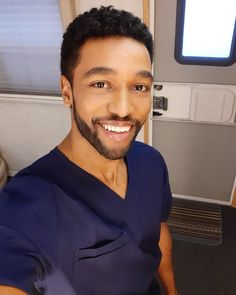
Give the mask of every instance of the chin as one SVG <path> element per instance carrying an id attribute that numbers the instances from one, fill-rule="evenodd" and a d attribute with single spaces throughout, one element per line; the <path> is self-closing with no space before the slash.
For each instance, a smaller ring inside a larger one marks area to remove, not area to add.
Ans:
<path id="1" fill-rule="evenodd" d="M 132 144 L 134 140 L 133 140 L 127 144 L 124 145 L 116 148 L 107 146 L 103 146 L 98 148 L 96 146 L 97 151 L 103 156 L 108 159 L 112 160 L 116 160 L 124 158 L 127 154 L 130 149 Z"/>

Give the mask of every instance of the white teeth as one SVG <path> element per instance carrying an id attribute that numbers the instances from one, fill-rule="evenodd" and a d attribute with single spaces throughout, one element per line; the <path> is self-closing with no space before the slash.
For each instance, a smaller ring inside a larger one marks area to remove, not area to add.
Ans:
<path id="1" fill-rule="evenodd" d="M 105 124 L 103 125 L 102 125 L 106 130 L 119 133 L 126 132 L 128 132 L 130 130 L 131 126 L 114 126 Z"/>

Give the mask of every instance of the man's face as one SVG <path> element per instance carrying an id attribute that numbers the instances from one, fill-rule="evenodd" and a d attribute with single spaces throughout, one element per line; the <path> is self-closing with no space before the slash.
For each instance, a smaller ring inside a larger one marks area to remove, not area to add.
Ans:
<path id="1" fill-rule="evenodd" d="M 102 155 L 108 159 L 118 159 L 125 156 L 131 144 L 145 121 L 150 108 L 151 99 L 150 97 L 152 81 L 151 70 L 151 61 L 146 47 L 142 44 L 132 39 L 123 37 L 110 37 L 110 38 L 90 40 L 85 43 L 80 51 L 80 61 L 74 71 L 73 86 L 73 111 L 74 123 L 71 128 L 77 128 L 80 133 L 87 144 L 91 145 Z"/>

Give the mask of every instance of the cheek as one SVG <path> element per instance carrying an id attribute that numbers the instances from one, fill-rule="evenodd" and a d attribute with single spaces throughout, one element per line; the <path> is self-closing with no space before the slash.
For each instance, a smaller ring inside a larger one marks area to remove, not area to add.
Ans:
<path id="1" fill-rule="evenodd" d="M 136 103 L 136 108 L 135 106 L 136 111 L 135 112 L 138 116 L 138 113 L 140 117 L 144 117 L 144 119 L 145 119 L 149 112 L 151 108 L 151 98 L 149 97 L 147 98 L 143 98 L 142 100 L 142 98 L 138 101 Z"/>
<path id="2" fill-rule="evenodd" d="M 106 109 L 106 105 L 102 100 L 94 99 L 82 99 L 76 103 L 76 109 L 79 116 L 89 125 L 90 125 L 93 119 L 102 116 L 107 115 L 105 111 Z"/>

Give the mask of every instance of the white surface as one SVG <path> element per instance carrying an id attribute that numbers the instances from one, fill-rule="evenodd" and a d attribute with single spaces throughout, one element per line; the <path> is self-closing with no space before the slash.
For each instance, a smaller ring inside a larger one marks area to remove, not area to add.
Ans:
<path id="1" fill-rule="evenodd" d="M 161 110 L 157 110 L 164 115 L 157 117 L 153 117 L 153 120 L 157 118 L 163 120 L 167 119 L 184 120 L 194 122 L 199 122 L 219 124 L 235 124 L 236 110 L 236 86 L 234 85 L 191 84 L 167 83 L 163 83 L 155 82 L 156 85 L 162 85 L 163 87 L 161 91 L 154 90 L 154 96 L 163 96 L 168 98 L 168 111 Z"/>
<path id="2" fill-rule="evenodd" d="M 28 165 L 43 155 L 47 153 L 58 144 L 63 139 L 70 127 L 70 111 L 66 108 L 64 106 L 61 98 L 56 98 L 33 96 L 16 96 L 10 95 L 6 96 L 0 95 L 0 147 L 1 153 L 7 164 L 9 174 L 11 175 Z"/>
<path id="3" fill-rule="evenodd" d="M 183 50 L 182 54 L 185 56 L 208 57 L 222 57 L 226 58 L 230 56 L 230 52 L 232 43 L 236 11 L 236 0 L 221 0 L 216 1 L 208 0 L 199 0 L 197 1 L 187 0 L 185 8 L 184 30 L 183 37 Z"/>
<path id="4" fill-rule="evenodd" d="M 159 110 L 160 113 L 164 113 L 162 117 L 168 118 L 172 118 L 189 119 L 190 102 L 191 94 L 191 85 L 179 84 L 171 84 L 159 83 L 155 83 L 155 84 L 163 86 L 162 90 L 158 91 L 154 89 L 154 96 L 163 96 L 167 98 L 168 98 L 168 109 L 167 111 Z"/>
<path id="5" fill-rule="evenodd" d="M 85 11 L 89 10 L 94 7 L 100 7 L 101 5 L 105 6 L 112 5 L 117 9 L 121 9 L 126 10 L 131 12 L 142 19 L 143 17 L 143 1 L 141 0 L 134 0 L 130 1 L 124 0 L 109 0 L 111 1 L 103 0 L 75 0 L 77 11 L 77 13 L 81 13 Z"/>
<path id="6" fill-rule="evenodd" d="M 222 123 L 233 123 L 234 115 L 235 96 L 233 92 L 227 89 L 215 88 L 193 87 L 191 100 L 190 119 L 197 121 L 215 122 Z"/>

